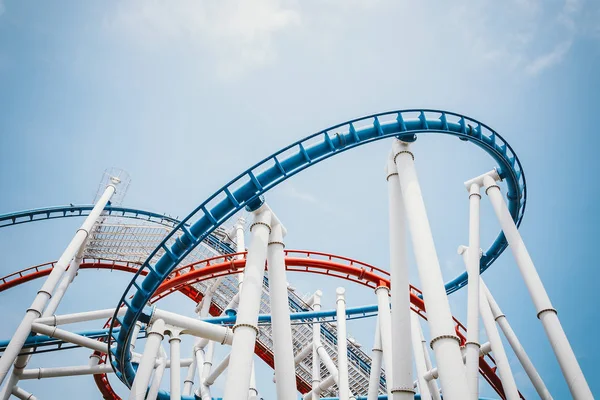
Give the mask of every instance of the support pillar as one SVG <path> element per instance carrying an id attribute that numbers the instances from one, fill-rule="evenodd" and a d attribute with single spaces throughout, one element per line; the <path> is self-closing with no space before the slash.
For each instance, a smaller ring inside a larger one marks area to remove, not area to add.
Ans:
<path id="1" fill-rule="evenodd" d="M 480 290 L 479 285 L 480 263 L 480 203 L 481 197 L 480 192 L 480 186 L 476 183 L 472 183 L 469 188 L 469 251 L 467 255 L 466 267 L 468 275 L 467 340 L 465 344 L 466 362 L 465 361 L 467 381 L 471 395 L 471 399 L 475 400 L 479 399 L 479 353 L 480 349 L 479 336 L 479 302 Z"/>
<path id="2" fill-rule="evenodd" d="M 167 358 L 166 354 L 163 348 L 161 347 L 159 352 L 160 356 L 157 361 L 157 364 L 147 396 L 145 400 L 156 400 L 157 398 L 165 368 L 166 368 Z M 173 367 L 173 364 L 170 366 Z"/>
<path id="3" fill-rule="evenodd" d="M 281 224 L 274 224 L 272 230 L 268 245 L 267 259 L 269 282 L 269 292 L 272 322 L 272 331 L 277 398 L 284 399 L 297 392 L 293 349 L 292 332 L 287 286 L 283 237 L 283 230 Z"/>
<path id="4" fill-rule="evenodd" d="M 417 380 L 420 396 L 421 394 L 421 400 L 431 400 L 432 398 L 428 383 L 424 378 L 424 375 L 428 372 L 425 360 L 425 356 L 423 353 L 423 348 L 421 344 L 420 325 L 417 314 L 415 313 L 411 313 L 411 328 L 412 332 L 411 337 L 413 346 L 415 362 L 417 373 Z"/>
<path id="5" fill-rule="evenodd" d="M 479 309 L 484 326 L 489 340 L 499 373 L 502 384 L 507 400 L 518 400 L 520 396 L 511 370 L 509 361 L 505 351 L 488 302 L 482 288 L 479 284 L 482 293 L 478 296 L 479 304 Z M 460 245 L 459 250 L 467 269 L 472 258 L 470 253 L 472 253 L 471 249 Z M 479 260 L 481 253 L 479 250 L 475 253 Z M 477 355 L 479 359 L 479 350 Z"/>
<path id="6" fill-rule="evenodd" d="M 349 400 L 350 397 L 349 386 L 347 344 L 346 319 L 345 308 L 345 289 L 340 287 L 336 289 L 336 293 L 337 338 L 338 370 L 338 377 L 339 399 L 342 400 Z"/>
<path id="7" fill-rule="evenodd" d="M 183 392 L 182 394 L 185 396 L 188 396 L 192 394 L 193 385 L 194 381 L 194 377 L 196 368 L 196 359 L 194 356 L 193 359 L 192 363 L 188 368 L 186 377 L 184 381 Z"/>
<path id="8" fill-rule="evenodd" d="M 0 385 L 2 384 L 11 366 L 19 354 L 25 342 L 31 331 L 31 325 L 35 319 L 41 317 L 43 312 L 52 296 L 63 274 L 66 270 L 69 264 L 78 252 L 86 240 L 92 228 L 100 216 L 101 213 L 116 190 L 116 185 L 120 182 L 117 178 L 113 178 L 112 183 L 107 186 L 104 192 L 71 241 L 57 262 L 32 303 L 0 359 Z M 12 390 L 9 387 L 9 394 Z"/>
<path id="9" fill-rule="evenodd" d="M 431 231 L 414 164 L 414 156 L 410 149 L 409 144 L 396 139 L 393 144 L 394 158 L 399 176 L 409 229 L 412 237 L 412 243 L 421 281 L 424 300 L 428 315 L 428 321 L 432 338 L 431 343 L 440 372 L 440 381 L 446 400 L 463 400 L 469 398 L 468 390 L 460 346 L 460 341 L 454 330 L 454 324 Z"/>
<path id="10" fill-rule="evenodd" d="M 321 363 L 316 343 L 320 343 L 321 325 L 318 321 L 318 318 L 314 318 L 312 326 L 313 332 L 313 341 L 312 372 L 312 400 L 319 400 L 321 379 L 320 374 L 320 369 Z M 313 302 L 312 306 L 314 311 L 318 312 L 321 308 L 321 300 L 322 292 L 318 289 L 313 296 Z"/>
<path id="11" fill-rule="evenodd" d="M 386 386 L 388 398 L 392 398 L 391 390 L 394 386 L 393 380 L 392 349 L 392 342 L 391 319 L 389 300 L 389 288 L 383 285 L 376 288 L 375 291 L 378 303 L 378 316 L 380 327 L 380 331 L 383 353 L 383 357 L 385 368 Z"/>
<path id="12" fill-rule="evenodd" d="M 390 375 L 393 382 L 391 392 L 393 400 L 413 400 L 414 396 L 413 381 L 412 351 L 411 346 L 411 323 L 409 271 L 408 267 L 406 241 L 406 222 L 405 209 L 398 175 L 394 161 L 390 157 L 386 170 L 388 186 L 389 206 L 390 267 L 391 281 L 391 327 L 394 334 L 392 342 L 392 366 L 386 365 L 386 370 L 391 367 Z"/>
<path id="13" fill-rule="evenodd" d="M 264 204 L 260 209 L 255 212 L 255 221 L 250 228 L 252 239 L 248 252 L 245 270 L 244 284 L 240 296 L 240 301 L 234 333 L 229 370 L 226 382 L 224 400 L 239 400 L 247 398 L 250 385 L 250 379 L 255 343 L 258 332 L 258 317 L 262 292 L 264 272 L 267 255 L 267 248 L 269 236 L 271 232 L 271 225 L 272 213 Z"/>
<path id="14" fill-rule="evenodd" d="M 486 191 L 516 261 L 537 311 L 537 316 L 542 323 L 566 381 L 572 396 L 575 400 L 585 400 L 594 398 L 579 364 L 558 318 L 557 312 L 551 302 L 518 230 L 512 218 L 503 198 L 499 187 L 496 183 L 496 177 L 487 176 L 483 179 Z"/>
<path id="15" fill-rule="evenodd" d="M 367 400 L 378 400 L 380 381 L 381 376 L 382 356 L 383 352 L 381 344 L 381 340 L 379 318 L 376 322 L 375 332 L 374 343 L 371 355 L 371 365 L 367 398 Z"/>
<path id="16" fill-rule="evenodd" d="M 170 400 L 181 400 L 181 385 L 180 350 L 181 338 L 179 337 L 179 333 L 174 333 L 172 331 L 169 339 L 171 364 L 170 373 Z"/>
<path id="17" fill-rule="evenodd" d="M 552 397 L 537 371 L 511 327 L 507 319 L 493 297 L 491 293 L 483 281 L 481 280 L 482 295 L 485 295 L 489 303 L 494 319 L 500 327 L 514 352 L 519 360 L 523 368 L 530 379 L 538 394 L 542 400 L 552 400 Z"/>
<path id="18" fill-rule="evenodd" d="M 141 361 L 140 361 L 130 393 L 129 400 L 143 400 L 145 397 L 153 370 L 155 365 L 156 359 L 161 343 L 164 338 L 165 322 L 161 319 L 157 319 L 152 325 L 149 331 Z"/>

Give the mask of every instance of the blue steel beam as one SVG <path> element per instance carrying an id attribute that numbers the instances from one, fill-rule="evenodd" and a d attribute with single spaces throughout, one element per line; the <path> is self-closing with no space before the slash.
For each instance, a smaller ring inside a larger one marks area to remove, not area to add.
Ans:
<path id="1" fill-rule="evenodd" d="M 113 367 L 121 380 L 130 388 L 135 376 L 128 349 L 134 324 L 140 317 L 145 305 L 160 284 L 181 261 L 203 240 L 220 225 L 242 208 L 252 211 L 257 209 L 263 204 L 263 196 L 267 191 L 305 169 L 335 155 L 362 145 L 387 138 L 396 137 L 406 141 L 414 141 L 418 134 L 445 134 L 470 142 L 483 149 L 499 164 L 498 173 L 508 184 L 508 208 L 518 226 L 523 218 L 526 201 L 526 183 L 522 168 L 516 154 L 502 137 L 483 123 L 458 114 L 442 111 L 413 109 L 376 114 L 346 122 L 319 132 L 288 146 L 259 162 L 232 180 L 202 203 L 175 228 L 151 254 L 127 287 L 116 308 L 124 306 L 128 309 L 123 317 L 118 319 L 123 329 L 115 336 L 116 346 L 109 354 Z M 487 269 L 507 247 L 507 242 L 501 232 L 481 258 L 481 272 Z M 466 285 L 467 276 L 465 272 L 446 284 L 447 293 L 451 293 Z M 152 266 L 151 261 L 161 250 L 166 253 Z M 171 247 L 166 244 L 176 234 L 180 235 Z M 148 271 L 145 278 L 140 274 L 144 270 Z M 357 129 L 357 123 L 364 124 Z M 111 333 L 109 341 L 114 337 Z"/>

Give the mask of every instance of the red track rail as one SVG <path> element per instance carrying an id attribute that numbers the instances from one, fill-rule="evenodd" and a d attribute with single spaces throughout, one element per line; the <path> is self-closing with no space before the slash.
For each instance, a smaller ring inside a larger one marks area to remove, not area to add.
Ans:
<path id="1" fill-rule="evenodd" d="M 295 250 L 285 250 L 286 270 L 293 272 L 303 272 L 314 273 L 348 280 L 374 289 L 378 286 L 390 287 L 389 272 L 368 264 L 352 259 L 319 252 Z M 155 302 L 172 293 L 179 291 L 198 303 L 203 295 L 190 285 L 206 280 L 241 272 L 245 266 L 245 259 L 237 260 L 234 253 L 200 261 L 175 269 L 167 279 L 159 287 L 151 301 Z M 12 274 L 0 279 L 0 292 L 9 288 L 49 274 L 55 263 L 48 263 L 29 268 Z M 496 372 L 495 360 L 489 355 L 480 359 L 479 371 L 493 389 L 505 400 L 505 397 L 501 382 Z M 136 273 L 138 268 L 137 264 L 94 259 L 83 261 L 80 268 L 110 269 Z M 425 307 L 420 290 L 410 285 L 410 298 L 412 310 L 426 319 Z M 95 380 L 105 399 L 120 400 L 119 396 L 115 393 L 105 375 L 94 375 Z M 273 353 L 258 341 L 254 352 L 270 366 L 274 366 Z M 463 346 L 466 340 L 466 328 L 455 318 L 455 330 Z M 298 390 L 302 393 L 310 391 L 310 385 L 297 377 Z M 213 304 L 209 313 L 214 316 L 220 315 L 222 311 Z M 493 367 L 488 362 L 492 363 Z"/>

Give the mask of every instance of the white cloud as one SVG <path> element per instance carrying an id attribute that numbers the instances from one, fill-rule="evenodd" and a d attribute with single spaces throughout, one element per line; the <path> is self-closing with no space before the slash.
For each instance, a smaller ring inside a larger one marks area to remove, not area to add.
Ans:
<path id="1" fill-rule="evenodd" d="M 585 29 L 583 21 L 586 11 L 586 2 L 582 0 L 565 0 L 556 7 L 552 7 L 539 0 L 512 0 L 512 7 L 498 7 L 495 3 L 467 0 L 460 9 L 460 19 L 472 21 L 467 28 L 466 40 L 470 41 L 474 54 L 484 62 L 500 64 L 512 70 L 525 72 L 527 75 L 534 76 L 562 62 L 568 54 L 578 36 L 589 34 L 594 29 Z M 540 54 L 539 49 L 552 49 Z"/>
<path id="2" fill-rule="evenodd" d="M 0 16 L 5 12 L 5 8 L 3 0 L 0 0 Z"/>
<path id="3" fill-rule="evenodd" d="M 198 57 L 212 58 L 216 59 L 216 67 L 221 77 L 235 77 L 250 69 L 266 65 L 277 57 L 272 37 L 288 28 L 299 25 L 301 21 L 300 14 L 293 3 L 277 0 L 260 0 L 249 2 L 226 1 L 211 2 L 188 0 L 173 2 L 162 0 L 143 1 L 136 0 L 120 4 L 113 18 L 108 25 L 141 47 L 154 48 L 174 43 L 185 44 L 195 51 Z"/>
<path id="4" fill-rule="evenodd" d="M 539 57 L 535 59 L 530 63 L 526 67 L 526 72 L 531 75 L 537 75 L 542 71 L 551 67 L 561 62 L 565 57 L 568 53 L 570 49 L 572 44 L 572 40 L 568 40 L 557 44 L 552 51 Z"/>

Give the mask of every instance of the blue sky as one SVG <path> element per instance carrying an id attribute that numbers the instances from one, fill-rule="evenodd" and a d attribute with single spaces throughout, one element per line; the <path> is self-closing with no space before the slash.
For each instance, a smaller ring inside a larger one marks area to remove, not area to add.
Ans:
<path id="1" fill-rule="evenodd" d="M 600 3 L 589 0 L 546 1 L 510 0 L 503 2 L 466 0 L 442 4 L 401 1 L 229 1 L 23 2 L 0 0 L 0 84 L 1 212 L 63 204 L 92 202 L 103 170 L 114 165 L 128 170 L 133 180 L 123 204 L 182 217 L 227 181 L 255 162 L 291 142 L 338 122 L 374 112 L 406 108 L 438 108 L 462 113 L 485 122 L 506 138 L 520 157 L 528 181 L 529 199 L 521 232 L 594 393 L 600 392 L 595 361 L 600 355 L 593 333 L 598 329 L 596 248 L 600 218 L 597 205 L 598 106 L 600 102 Z M 386 186 L 383 168 L 390 144 L 387 140 L 344 154 L 308 170 L 269 193 L 268 201 L 288 227 L 287 247 L 333 252 L 385 267 L 388 259 Z M 481 151 L 454 138 L 425 137 L 415 143 L 416 163 L 445 279 L 450 279 L 463 269 L 455 248 L 467 241 L 468 200 L 462 182 L 495 166 Z M 484 277 L 556 399 L 570 398 L 511 254 L 507 252 Z M 42 222 L 0 230 L 1 274 L 58 258 L 80 221 Z M 66 312 L 114 306 L 129 276 L 86 271 L 79 276 L 59 311 Z M 60 398 L 66 381 L 73 395 L 100 398 L 89 376 L 55 381 L 26 382 L 23 387 L 48 399 Z M 41 282 L 0 294 L 0 304 L 8 310 L 0 335 L 9 338 Z M 323 287 L 327 306 L 332 307 L 337 282 L 296 275 L 289 280 L 304 293 Z M 87 363 L 87 352 L 75 352 L 38 359 L 36 367 Z M 482 243 L 487 246 L 500 229 L 485 197 L 482 206 Z M 371 345 L 374 321 L 351 323 L 350 330 L 368 349 Z M 348 285 L 350 306 L 376 302 L 373 293 Z M 527 398 L 536 398 L 533 390 L 509 351 L 519 386 Z M 275 398 L 269 371 L 261 366 L 263 374 L 258 386 L 266 399 Z M 465 321 L 465 292 L 450 296 L 454 314 Z M 173 299 L 165 307 L 191 308 L 181 299 Z M 419 285 L 414 263 L 410 276 Z"/>

